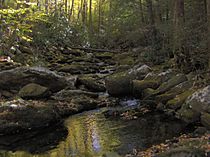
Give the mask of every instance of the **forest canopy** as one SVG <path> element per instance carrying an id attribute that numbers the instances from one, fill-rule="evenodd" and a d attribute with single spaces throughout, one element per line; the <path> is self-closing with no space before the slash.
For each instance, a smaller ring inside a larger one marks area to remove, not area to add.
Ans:
<path id="1" fill-rule="evenodd" d="M 143 56 L 147 61 L 151 61 L 156 64 L 163 62 L 168 58 L 174 58 L 177 65 L 182 70 L 187 72 L 191 69 L 207 68 L 208 62 L 205 56 L 208 55 L 208 44 L 209 46 L 208 31 L 209 20 L 208 11 L 208 0 L 199 1 L 185 0 L 96 0 L 53 0 L 21 1 L 1 0 L 0 9 L 1 36 L 4 36 L 1 40 L 2 52 L 9 49 L 14 46 L 14 40 L 19 43 L 19 39 L 31 42 L 37 47 L 45 47 L 50 44 L 54 45 L 56 44 L 97 48 L 103 48 L 121 50 L 131 50 L 144 52 Z M 10 39 L 8 36 L 12 36 Z"/>

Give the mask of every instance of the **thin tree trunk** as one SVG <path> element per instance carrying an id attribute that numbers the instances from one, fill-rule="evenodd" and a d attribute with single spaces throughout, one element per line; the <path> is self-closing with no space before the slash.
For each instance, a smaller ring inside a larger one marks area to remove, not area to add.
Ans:
<path id="1" fill-rule="evenodd" d="M 173 21 L 174 19 L 173 25 L 174 23 L 174 53 L 176 53 L 176 51 L 181 51 L 181 50 L 183 43 L 182 44 L 183 37 L 182 39 L 183 32 L 184 16 L 184 0 L 175 0 L 174 7 L 174 17 Z"/>
<path id="2" fill-rule="evenodd" d="M 45 0 L 45 11 L 47 15 L 48 13 L 48 9 L 49 3 L 48 5 L 48 0 Z"/>
<path id="3" fill-rule="evenodd" d="M 69 15 L 69 20 L 71 20 L 72 14 L 73 16 L 74 4 L 74 0 L 72 0 L 71 7 Z"/>
<path id="4" fill-rule="evenodd" d="M 144 17 L 143 8 L 142 4 L 142 0 L 139 0 L 139 6 L 140 12 L 141 22 L 144 23 L 145 22 Z"/>
<path id="5" fill-rule="evenodd" d="M 92 24 L 92 0 L 89 0 L 89 30 L 92 35 L 93 28 L 91 27 L 93 27 Z"/>
<path id="6" fill-rule="evenodd" d="M 206 0 L 207 8 L 207 21 L 208 35 L 207 33 L 208 37 L 207 39 L 208 49 L 209 63 L 209 69 L 210 67 L 210 0 Z"/>

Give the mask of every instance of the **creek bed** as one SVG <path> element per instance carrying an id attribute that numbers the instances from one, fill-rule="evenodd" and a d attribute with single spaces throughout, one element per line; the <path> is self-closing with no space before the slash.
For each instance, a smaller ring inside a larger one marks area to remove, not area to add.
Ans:
<path id="1" fill-rule="evenodd" d="M 94 110 L 69 117 L 65 122 L 65 126 L 58 126 L 42 132 L 30 136 L 26 134 L 21 136 L 18 140 L 14 140 L 17 136 L 0 138 L 0 157 L 99 157 L 108 152 L 115 152 L 121 155 L 131 152 L 135 149 L 144 149 L 151 146 L 151 145 L 159 143 L 178 135 L 183 131 L 184 127 L 179 121 L 175 120 L 167 119 L 164 115 L 156 113 L 151 113 L 135 120 L 124 120 L 117 118 L 105 118 L 103 112 L 107 110 L 107 108 L 101 108 L 103 109 Z M 15 141 L 11 144 L 7 144 L 13 140 Z"/>

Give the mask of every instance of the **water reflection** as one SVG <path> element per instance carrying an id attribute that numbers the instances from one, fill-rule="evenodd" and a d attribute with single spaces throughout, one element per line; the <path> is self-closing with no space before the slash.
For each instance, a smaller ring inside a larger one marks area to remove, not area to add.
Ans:
<path id="1" fill-rule="evenodd" d="M 97 110 L 93 111 L 80 114 L 73 116 L 66 120 L 65 124 L 68 130 L 68 135 L 64 136 L 65 140 L 60 140 L 56 147 L 54 145 L 51 150 L 49 149 L 44 152 L 33 155 L 24 151 L 18 151 L 14 152 L 8 151 L 0 151 L 0 156 L 5 157 L 99 157 L 103 154 L 107 152 L 116 152 L 120 154 L 124 154 L 132 151 L 133 148 L 138 148 L 143 149 L 151 145 L 172 137 L 179 134 L 180 131 L 182 131 L 184 125 L 182 125 L 179 121 L 175 121 L 167 120 L 164 116 L 157 114 L 147 115 L 143 117 L 136 120 L 129 121 L 113 119 L 106 119 L 102 113 L 102 110 Z M 62 132 L 56 132 L 55 135 L 62 135 Z M 15 149 L 18 150 L 27 150 L 25 149 Z"/>

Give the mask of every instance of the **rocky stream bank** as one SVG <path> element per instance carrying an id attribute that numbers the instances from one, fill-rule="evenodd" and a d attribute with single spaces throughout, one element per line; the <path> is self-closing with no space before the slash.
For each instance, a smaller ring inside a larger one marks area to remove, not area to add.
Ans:
<path id="1" fill-rule="evenodd" d="M 5 60 L 0 63 L 0 136 L 16 135 L 22 133 L 38 130 L 58 124 L 62 123 L 65 117 L 84 111 L 95 109 L 101 107 L 117 106 L 121 98 L 132 97 L 141 100 L 139 106 L 123 109 L 109 109 L 104 113 L 107 118 L 114 117 L 128 120 L 137 119 L 151 112 L 157 112 L 173 119 L 180 120 L 186 128 L 192 128 L 198 132 L 202 144 L 197 149 L 197 143 L 190 144 L 187 142 L 184 144 L 178 144 L 174 153 L 174 148 L 170 149 L 166 149 L 162 152 L 152 152 L 154 156 L 164 156 L 165 153 L 171 154 L 166 156 L 174 157 L 183 152 L 200 157 L 207 154 L 209 147 L 203 147 L 209 139 L 210 119 L 210 81 L 207 74 L 204 79 L 199 80 L 196 73 L 185 74 L 175 69 L 170 65 L 153 66 L 144 64 L 139 62 L 137 57 L 131 53 L 93 52 L 86 52 L 69 48 L 60 50 L 53 48 L 54 53 L 45 55 L 44 60 L 45 66 L 29 66 L 25 63 L 30 56 L 27 51 L 20 54 L 20 58 L 16 55 L 13 62 Z M 146 156 L 145 153 L 134 153 L 130 156 Z M 198 151 L 194 151 L 195 147 Z"/>

